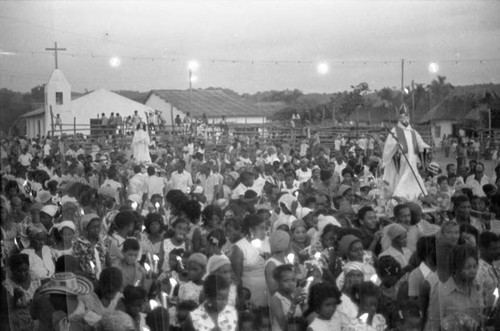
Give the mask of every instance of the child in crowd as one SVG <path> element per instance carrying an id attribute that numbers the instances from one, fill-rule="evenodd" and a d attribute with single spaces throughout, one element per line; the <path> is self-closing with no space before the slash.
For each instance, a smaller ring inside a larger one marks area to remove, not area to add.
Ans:
<path id="1" fill-rule="evenodd" d="M 346 327 L 346 330 L 353 331 L 383 331 L 387 328 L 385 319 L 383 316 L 377 313 L 380 297 L 380 291 L 378 287 L 371 282 L 362 282 L 362 283 L 354 286 L 352 290 L 353 292 L 353 296 L 357 298 L 357 302 L 359 309 L 357 318 L 352 320 L 349 326 Z"/>
<path id="2" fill-rule="evenodd" d="M 167 272 L 170 270 L 169 263 L 169 258 L 170 252 L 174 249 L 182 249 L 187 251 L 186 236 L 189 230 L 189 223 L 186 219 L 178 217 L 172 225 L 175 234 L 173 237 L 165 239 L 163 242 L 159 257 L 160 264 L 162 267 L 163 272 Z"/>
<path id="3" fill-rule="evenodd" d="M 302 305 L 306 298 L 306 293 L 300 293 L 301 289 L 296 287 L 297 281 L 294 267 L 290 264 L 284 264 L 275 268 L 273 277 L 277 285 L 277 290 L 273 295 L 271 299 L 270 306 L 272 330 L 277 331 L 286 330 L 287 323 L 289 318 L 302 316 Z"/>
<path id="4" fill-rule="evenodd" d="M 309 297 L 309 306 L 308 311 L 315 314 L 313 321 L 309 324 L 307 331 L 341 330 L 341 320 L 340 316 L 336 311 L 337 305 L 340 304 L 341 293 L 333 284 L 325 282 L 326 283 L 317 283 L 311 286 Z"/>
<path id="5" fill-rule="evenodd" d="M 193 253 L 189 258 L 187 266 L 188 277 L 189 281 L 185 284 L 181 285 L 179 289 L 179 297 L 178 295 L 180 301 L 191 300 L 195 301 L 198 304 L 204 299 L 200 297 L 203 289 L 203 278 L 206 272 L 207 261 L 207 257 L 200 253 Z"/>
<path id="6" fill-rule="evenodd" d="M 135 239 L 129 238 L 124 241 L 122 251 L 123 257 L 120 262 L 117 266 L 121 271 L 123 275 L 123 286 L 131 285 L 134 286 L 145 286 L 146 276 L 146 271 L 138 262 L 139 253 L 140 249 L 140 243 Z"/>

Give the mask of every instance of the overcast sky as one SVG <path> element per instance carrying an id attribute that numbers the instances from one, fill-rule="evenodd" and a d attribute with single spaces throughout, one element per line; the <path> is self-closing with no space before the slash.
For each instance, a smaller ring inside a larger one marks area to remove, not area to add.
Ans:
<path id="1" fill-rule="evenodd" d="M 45 53 L 45 48 L 53 46 L 54 41 L 68 50 L 60 55 L 59 64 L 76 92 L 101 88 L 147 91 L 151 89 L 186 89 L 188 85 L 187 61 L 195 59 L 200 63 L 194 87 L 226 87 L 242 93 L 276 89 L 297 88 L 307 92 L 332 92 L 346 90 L 352 85 L 365 81 L 375 90 L 385 86 L 399 87 L 401 79 L 401 58 L 414 62 L 405 65 L 405 83 L 410 84 L 411 80 L 427 84 L 436 76 L 428 71 L 429 62 L 437 62 L 441 74 L 454 85 L 500 82 L 500 2 L 496 1 L 273 1 L 185 1 L 0 1 L 0 86 L 19 91 L 28 91 L 35 85 L 45 83 L 54 67 L 53 53 Z M 329 63 L 329 72 L 322 75 L 317 72 L 317 64 L 321 62 Z M 119 67 L 111 67 L 108 60 L 114 56 L 121 58 Z"/>

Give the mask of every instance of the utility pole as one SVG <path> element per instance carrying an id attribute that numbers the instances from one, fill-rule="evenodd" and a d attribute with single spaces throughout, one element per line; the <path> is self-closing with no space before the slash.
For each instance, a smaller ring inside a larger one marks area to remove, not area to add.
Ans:
<path id="1" fill-rule="evenodd" d="M 401 62 L 401 102 L 403 105 L 404 101 L 404 59 L 402 59 Z"/>

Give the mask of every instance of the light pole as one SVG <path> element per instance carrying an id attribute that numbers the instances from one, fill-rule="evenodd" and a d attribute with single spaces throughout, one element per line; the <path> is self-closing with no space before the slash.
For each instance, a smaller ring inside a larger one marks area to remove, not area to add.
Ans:
<path id="1" fill-rule="evenodd" d="M 193 77 L 193 72 L 197 70 L 199 67 L 199 63 L 196 61 L 193 60 L 188 63 L 188 69 L 189 89 L 189 102 L 190 114 L 191 116 L 192 108 L 192 83 L 197 80 L 195 79 L 198 77 L 194 76 Z"/>

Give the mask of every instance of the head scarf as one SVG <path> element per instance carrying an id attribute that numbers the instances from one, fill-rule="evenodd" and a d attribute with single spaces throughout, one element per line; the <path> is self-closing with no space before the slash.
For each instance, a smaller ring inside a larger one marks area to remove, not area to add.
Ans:
<path id="1" fill-rule="evenodd" d="M 208 260 L 207 269 L 207 273 L 209 274 L 213 274 L 224 265 L 230 265 L 231 263 L 228 257 L 224 255 L 214 255 Z"/>
<path id="2" fill-rule="evenodd" d="M 288 233 L 279 229 L 271 234 L 269 239 L 270 245 L 271 254 L 284 251 L 289 247 L 290 241 L 290 237 Z"/>
<path id="3" fill-rule="evenodd" d="M 395 239 L 397 237 L 403 234 L 405 234 L 407 233 L 407 229 L 403 226 L 400 224 L 395 223 L 388 226 L 387 227 L 387 234 L 389 238 L 391 241 Z"/>
<path id="4" fill-rule="evenodd" d="M 347 256 L 348 253 L 353 243 L 358 242 L 356 241 L 361 241 L 361 239 L 351 234 L 349 234 L 342 237 L 339 243 L 339 249 L 342 256 Z"/>

